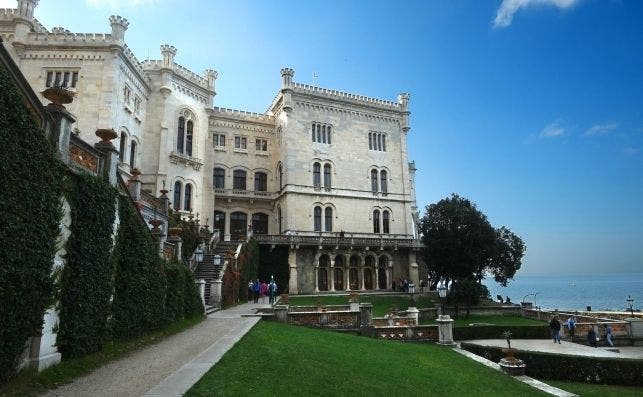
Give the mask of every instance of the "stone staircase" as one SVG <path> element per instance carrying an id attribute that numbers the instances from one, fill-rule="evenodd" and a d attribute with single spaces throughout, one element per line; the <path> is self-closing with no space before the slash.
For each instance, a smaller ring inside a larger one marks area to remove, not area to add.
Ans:
<path id="1" fill-rule="evenodd" d="M 212 252 L 204 254 L 203 260 L 197 267 L 194 273 L 195 279 L 203 279 L 206 281 L 205 288 L 205 298 L 206 302 L 210 302 L 211 288 L 211 283 L 215 280 L 221 278 L 226 254 L 230 251 L 235 252 L 239 242 L 231 241 L 220 241 L 212 251 Z M 218 264 L 215 263 L 215 256 L 219 254 L 220 260 Z"/>

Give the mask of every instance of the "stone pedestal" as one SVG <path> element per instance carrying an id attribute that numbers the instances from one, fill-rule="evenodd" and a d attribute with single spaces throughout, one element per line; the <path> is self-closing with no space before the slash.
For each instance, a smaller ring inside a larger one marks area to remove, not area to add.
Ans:
<path id="1" fill-rule="evenodd" d="M 438 344 L 444 345 L 448 345 L 450 346 L 455 344 L 453 340 L 453 319 L 451 319 L 449 315 L 440 315 L 436 321 L 438 323 L 438 327 L 439 335 Z"/>
<path id="2" fill-rule="evenodd" d="M 278 304 L 274 306 L 274 310 L 277 321 L 284 323 L 288 323 L 288 311 L 289 305 L 284 305 Z"/>
<path id="3" fill-rule="evenodd" d="M 203 279 L 199 279 L 197 280 L 196 281 L 196 285 L 197 284 L 202 302 L 205 308 L 205 280 Z"/>
<path id="4" fill-rule="evenodd" d="M 511 376 L 524 376 L 525 374 L 526 366 L 523 361 L 517 358 L 513 357 L 505 357 L 500 360 L 499 364 L 503 372 Z"/>
<path id="5" fill-rule="evenodd" d="M 352 312 L 356 312 L 360 310 L 360 306 L 359 302 L 349 301 L 349 310 Z"/>
<path id="6" fill-rule="evenodd" d="M 222 296 L 222 280 L 214 280 L 210 285 L 210 296 L 211 304 L 215 307 L 220 308 L 221 304 Z"/>
<path id="7" fill-rule="evenodd" d="M 367 327 L 369 327 L 373 325 L 372 316 L 372 304 L 370 303 L 362 303 L 359 305 L 360 311 L 360 328 Z"/>
<path id="8" fill-rule="evenodd" d="M 632 338 L 643 338 L 643 319 L 639 318 L 626 318 L 625 321 L 629 322 L 630 330 L 630 335 L 628 335 Z"/>
<path id="9" fill-rule="evenodd" d="M 417 325 L 419 320 L 419 310 L 415 307 L 408 307 L 406 313 L 407 311 L 407 317 L 411 318 L 413 321 L 413 325 Z"/>

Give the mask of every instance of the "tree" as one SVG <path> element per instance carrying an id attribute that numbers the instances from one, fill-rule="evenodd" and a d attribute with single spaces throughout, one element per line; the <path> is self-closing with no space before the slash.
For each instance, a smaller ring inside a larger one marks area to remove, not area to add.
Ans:
<path id="1" fill-rule="evenodd" d="M 504 226 L 497 230 L 493 228 L 485 216 L 471 201 L 454 193 L 451 197 L 440 200 L 438 203 L 427 206 L 425 215 L 419 223 L 424 247 L 422 253 L 434 286 L 441 280 L 451 281 L 472 278 L 480 283 L 486 271 L 491 272 L 497 282 L 506 285 L 520 267 L 525 246 L 521 239 Z"/>
<path id="2" fill-rule="evenodd" d="M 455 304 L 456 318 L 458 317 L 458 303 L 464 303 L 466 307 L 466 317 L 469 317 L 471 306 L 478 304 L 482 298 L 489 298 L 489 293 L 487 287 L 471 277 L 469 277 L 456 281 L 452 286 L 451 298 Z"/>

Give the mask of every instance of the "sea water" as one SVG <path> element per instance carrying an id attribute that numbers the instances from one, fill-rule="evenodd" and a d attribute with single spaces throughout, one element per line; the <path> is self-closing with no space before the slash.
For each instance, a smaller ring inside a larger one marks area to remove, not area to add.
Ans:
<path id="1" fill-rule="evenodd" d="M 587 306 L 591 306 L 592 310 L 608 310 L 629 311 L 628 296 L 634 299 L 634 310 L 643 307 L 643 273 L 615 273 L 611 274 L 550 274 L 546 275 L 518 274 L 510 282 L 507 287 L 502 287 L 494 281 L 492 277 L 486 278 L 483 283 L 488 287 L 492 300 L 499 294 L 505 299 L 508 295 L 513 303 L 520 303 L 523 299 L 545 309 L 576 310 L 585 310 Z"/>

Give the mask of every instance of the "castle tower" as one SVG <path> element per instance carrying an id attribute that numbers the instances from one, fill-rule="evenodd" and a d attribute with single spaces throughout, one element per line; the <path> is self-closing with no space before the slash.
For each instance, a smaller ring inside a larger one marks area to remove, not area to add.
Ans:
<path id="1" fill-rule="evenodd" d="M 18 0 L 17 11 L 18 16 L 29 21 L 33 20 L 34 10 L 38 3 L 38 0 Z"/>
<path id="2" fill-rule="evenodd" d="M 124 42 L 124 32 L 128 29 L 129 23 L 125 18 L 116 15 L 112 15 L 109 19 L 112 30 L 112 40 L 122 42 Z"/>
<path id="3" fill-rule="evenodd" d="M 407 133 L 410 129 L 409 120 L 410 111 L 408 110 L 408 106 L 410 98 L 410 95 L 407 93 L 400 93 L 398 96 L 398 102 L 400 105 L 403 111 L 404 116 L 403 117 L 402 130 Z"/>
<path id="4" fill-rule="evenodd" d="M 215 91 L 215 82 L 218 76 L 218 72 L 214 70 L 210 69 L 205 69 L 204 74 L 208 82 L 208 87 Z"/>
<path id="5" fill-rule="evenodd" d="M 292 109 L 292 91 L 291 87 L 294 74 L 294 70 L 290 68 L 281 68 L 282 83 L 282 87 L 281 91 L 283 94 L 284 100 L 283 104 L 283 108 L 286 113 Z"/>
<path id="6" fill-rule="evenodd" d="M 177 50 L 175 47 L 168 44 L 165 44 L 160 46 L 162 57 L 163 55 L 163 68 L 173 69 L 174 67 L 174 58 L 177 52 Z"/>
<path id="7" fill-rule="evenodd" d="M 26 42 L 28 34 L 33 29 L 33 20 L 34 10 L 38 3 L 38 0 L 18 0 L 17 9 L 17 13 L 14 19 L 16 24 L 15 29 L 13 45 L 19 55 L 24 52 L 24 43 Z"/>

